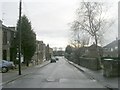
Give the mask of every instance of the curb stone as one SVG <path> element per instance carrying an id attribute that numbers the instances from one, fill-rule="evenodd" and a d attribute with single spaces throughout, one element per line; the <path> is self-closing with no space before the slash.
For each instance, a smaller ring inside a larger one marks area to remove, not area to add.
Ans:
<path id="1" fill-rule="evenodd" d="M 1 84 L 0 86 L 2 86 L 9 83 L 14 81 L 20 78 L 28 75 L 29 74 L 30 74 L 29 72 L 28 74 L 24 74 L 14 78 L 14 79 L 9 80 Z"/>
<path id="2" fill-rule="evenodd" d="M 23 74 L 12 79 L 7 81 L 0 84 L 0 88 L 1 87 L 4 85 L 14 81 L 25 76 L 29 75 L 31 73 L 26 73 L 28 74 Z M 40 68 L 41 68 L 48 65 L 49 63 L 50 62 L 44 64 L 40 66 L 39 67 Z M 38 67 L 37 67 L 37 68 L 38 68 Z"/>
<path id="3" fill-rule="evenodd" d="M 116 88 L 112 88 L 111 86 L 107 84 L 103 84 L 100 80 L 93 78 L 95 77 L 86 72 L 82 69 L 76 64 L 70 61 L 66 60 L 67 62 L 75 67 L 79 70 L 88 75 L 90 79 L 92 79 L 93 81 L 93 79 L 97 81 L 103 85 L 103 86 L 109 90 L 118 90 Z"/>

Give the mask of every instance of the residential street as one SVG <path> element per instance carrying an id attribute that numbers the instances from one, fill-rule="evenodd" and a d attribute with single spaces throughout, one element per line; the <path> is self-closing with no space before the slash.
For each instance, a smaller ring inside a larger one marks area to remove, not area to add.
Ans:
<path id="1" fill-rule="evenodd" d="M 55 89 L 59 88 L 64 89 L 75 89 L 93 89 L 116 90 L 120 89 L 120 54 L 120 21 L 118 17 L 120 17 L 120 1 L 118 0 L 103 1 L 79 0 L 17 0 L 11 0 L 9 1 L 1 0 L 0 5 L 1 14 L 0 23 L 0 77 L 0 89 L 4 90 L 9 89 L 36 89 Z"/>
<path id="2" fill-rule="evenodd" d="M 58 61 L 55 63 L 51 63 L 46 66 L 42 68 L 34 69 L 36 70 L 32 69 L 31 73 L 29 73 L 29 74 L 15 80 L 7 84 L 3 85 L 3 88 L 106 88 L 103 86 L 95 80 L 91 79 L 82 72 L 81 72 L 73 66 L 68 63 L 65 59 L 66 58 L 60 57 L 59 56 L 59 61 Z"/>

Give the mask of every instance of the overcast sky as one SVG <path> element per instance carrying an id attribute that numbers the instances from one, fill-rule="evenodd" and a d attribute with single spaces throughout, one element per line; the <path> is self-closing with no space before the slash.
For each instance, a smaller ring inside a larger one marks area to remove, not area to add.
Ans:
<path id="1" fill-rule="evenodd" d="M 22 14 L 24 14 L 28 17 L 32 24 L 32 26 L 34 30 L 37 35 L 37 40 L 42 40 L 45 44 L 49 44 L 51 48 L 52 47 L 61 47 L 65 48 L 68 43 L 69 45 L 70 33 L 70 28 L 68 24 L 68 23 L 72 23 L 70 22 L 74 21 L 76 15 L 75 12 L 76 10 L 79 6 L 80 0 L 38 0 L 25 0 L 25 3 L 24 0 L 23 0 L 22 7 Z M 19 0 L 4 0 L 0 2 L 0 11 L 3 13 L 0 13 L 0 19 L 2 19 L 3 20 L 3 24 L 7 26 L 16 26 L 16 23 L 18 19 L 18 12 L 19 4 Z M 109 35 L 105 38 L 105 42 L 108 43 L 114 40 L 117 36 L 117 0 L 112 0 L 112 2 L 114 1 L 110 9 L 110 16 L 115 18 L 116 16 L 116 22 L 113 26 L 109 31 Z M 104 0 L 103 0 L 101 1 L 106 1 Z"/>

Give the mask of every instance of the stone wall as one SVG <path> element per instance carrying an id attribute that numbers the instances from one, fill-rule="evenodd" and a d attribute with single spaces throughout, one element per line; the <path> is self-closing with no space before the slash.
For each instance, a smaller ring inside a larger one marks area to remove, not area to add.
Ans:
<path id="1" fill-rule="evenodd" d="M 2 60 L 2 21 L 0 19 L 0 60 Z"/>
<path id="2" fill-rule="evenodd" d="M 103 68 L 104 66 L 103 71 L 103 75 L 107 77 L 113 77 L 120 76 L 120 60 L 116 59 L 118 60 L 112 59 L 104 59 L 103 62 Z"/>
<path id="3" fill-rule="evenodd" d="M 79 64 L 84 67 L 94 70 L 98 70 L 102 68 L 100 68 L 100 63 L 98 59 L 94 58 L 83 58 L 81 57 L 79 61 Z"/>

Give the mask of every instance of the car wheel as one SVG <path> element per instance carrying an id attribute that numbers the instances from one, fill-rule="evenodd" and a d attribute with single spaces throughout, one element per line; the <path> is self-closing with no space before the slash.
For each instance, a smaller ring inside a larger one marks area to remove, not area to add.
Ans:
<path id="1" fill-rule="evenodd" d="M 4 73 L 8 71 L 8 68 L 6 67 L 2 67 L 2 73 Z"/>

